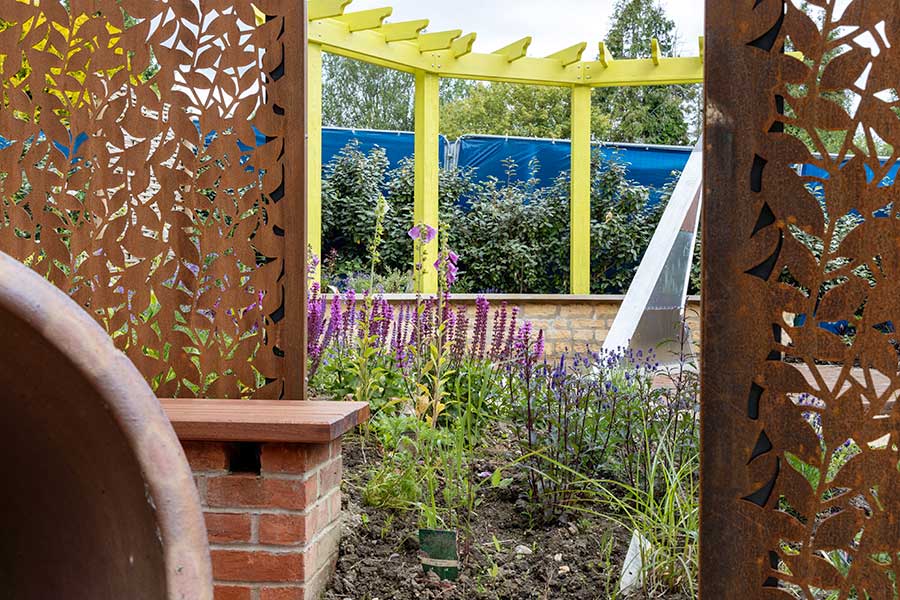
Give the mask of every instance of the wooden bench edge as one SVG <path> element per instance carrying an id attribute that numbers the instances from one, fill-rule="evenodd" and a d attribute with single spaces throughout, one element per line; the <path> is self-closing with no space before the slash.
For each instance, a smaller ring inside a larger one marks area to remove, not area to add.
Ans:
<path id="1" fill-rule="evenodd" d="M 290 443 L 328 443 L 341 437 L 352 429 L 368 420 L 371 412 L 367 403 L 334 401 L 267 401 L 233 400 L 159 399 L 180 441 L 212 441 Z"/>

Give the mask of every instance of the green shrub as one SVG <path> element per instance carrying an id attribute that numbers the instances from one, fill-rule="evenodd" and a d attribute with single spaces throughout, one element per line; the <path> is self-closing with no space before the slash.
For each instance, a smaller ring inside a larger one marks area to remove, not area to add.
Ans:
<path id="1" fill-rule="evenodd" d="M 516 177 L 517 164 L 509 160 L 506 180 L 494 178 L 475 183 L 473 169 L 449 169 L 440 171 L 439 200 L 441 221 L 449 225 L 450 244 L 462 258 L 460 279 L 453 288 L 455 292 L 486 293 L 565 293 L 569 290 L 570 180 L 567 172 L 545 187 L 536 179 L 522 181 Z M 323 241 L 326 284 L 345 290 L 354 287 L 368 266 L 368 244 L 374 232 L 374 209 L 381 194 L 389 200 L 378 274 L 389 276 L 376 281 L 376 288 L 388 292 L 409 291 L 413 244 L 406 233 L 413 224 L 414 186 L 414 166 L 411 159 L 403 160 L 396 169 L 389 170 L 385 151 L 377 147 L 365 154 L 356 142 L 351 142 L 326 168 L 323 184 Z M 650 190 L 629 180 L 626 165 L 616 157 L 606 158 L 596 153 L 592 165 L 591 220 L 591 291 L 596 294 L 625 292 L 662 215 L 672 186 L 666 186 L 661 203 L 649 204 Z M 537 172 L 538 164 L 528 164 L 529 173 Z"/>

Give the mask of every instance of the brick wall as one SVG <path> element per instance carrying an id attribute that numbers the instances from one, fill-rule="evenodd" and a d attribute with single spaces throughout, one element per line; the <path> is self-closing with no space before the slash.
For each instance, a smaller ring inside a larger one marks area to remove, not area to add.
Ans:
<path id="1" fill-rule="evenodd" d="M 625 296 L 619 295 L 565 296 L 561 295 L 485 295 L 493 308 L 499 307 L 504 300 L 511 307 L 518 307 L 522 317 L 533 322 L 536 330 L 544 330 L 547 352 L 552 357 L 573 349 L 583 350 L 587 344 L 595 351 L 600 348 L 608 333 Z M 687 310 L 687 322 L 692 332 L 694 351 L 699 353 L 700 337 L 700 297 L 690 297 Z M 451 298 L 452 304 L 469 306 L 468 317 L 473 318 L 476 295 L 456 295 Z M 405 294 L 390 294 L 385 297 L 396 306 L 414 301 L 416 296 Z"/>
<path id="2" fill-rule="evenodd" d="M 215 600 L 315 600 L 327 584 L 336 562 L 340 536 L 340 514 L 341 446 L 339 440 L 328 444 L 238 444 L 218 442 L 182 442 L 185 452 L 194 474 L 206 519 L 215 584 Z"/>

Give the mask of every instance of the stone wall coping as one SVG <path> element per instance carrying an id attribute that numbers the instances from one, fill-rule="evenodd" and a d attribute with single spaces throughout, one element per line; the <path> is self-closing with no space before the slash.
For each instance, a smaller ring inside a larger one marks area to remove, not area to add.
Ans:
<path id="1" fill-rule="evenodd" d="M 314 444 L 328 443 L 337 439 L 351 429 L 369 418 L 369 404 L 360 402 L 259 400 L 172 399 L 159 399 L 180 440 L 187 441 L 267 442 Z"/>
<path id="2" fill-rule="evenodd" d="M 624 294 L 597 295 L 532 294 L 452 294 L 450 302 L 474 303 L 479 296 L 484 296 L 488 301 L 499 302 L 505 301 L 510 304 L 568 304 L 599 303 L 620 304 L 626 299 Z M 416 300 L 417 295 L 408 293 L 393 293 L 380 295 L 389 302 L 411 302 Z M 688 303 L 698 303 L 702 300 L 699 295 L 693 295 L 687 297 Z M 334 294 L 324 294 L 324 298 L 332 299 Z"/>

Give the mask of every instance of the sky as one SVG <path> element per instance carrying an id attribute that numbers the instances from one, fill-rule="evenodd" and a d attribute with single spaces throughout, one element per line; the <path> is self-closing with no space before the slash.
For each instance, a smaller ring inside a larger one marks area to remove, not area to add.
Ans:
<path id="1" fill-rule="evenodd" d="M 431 20 L 429 31 L 463 29 L 465 34 L 474 31 L 479 34 L 474 47 L 475 52 L 489 53 L 526 36 L 534 37 L 528 56 L 545 56 L 580 42 L 588 42 L 589 46 L 584 58 L 594 58 L 597 46 L 606 33 L 615 0 L 354 0 L 347 10 L 351 11 L 392 6 L 394 11 L 388 22 L 427 18 Z M 671 18 L 675 21 L 680 41 L 680 54 L 693 56 L 699 52 L 697 39 L 703 32 L 703 2 L 699 0 L 660 0 Z"/>

